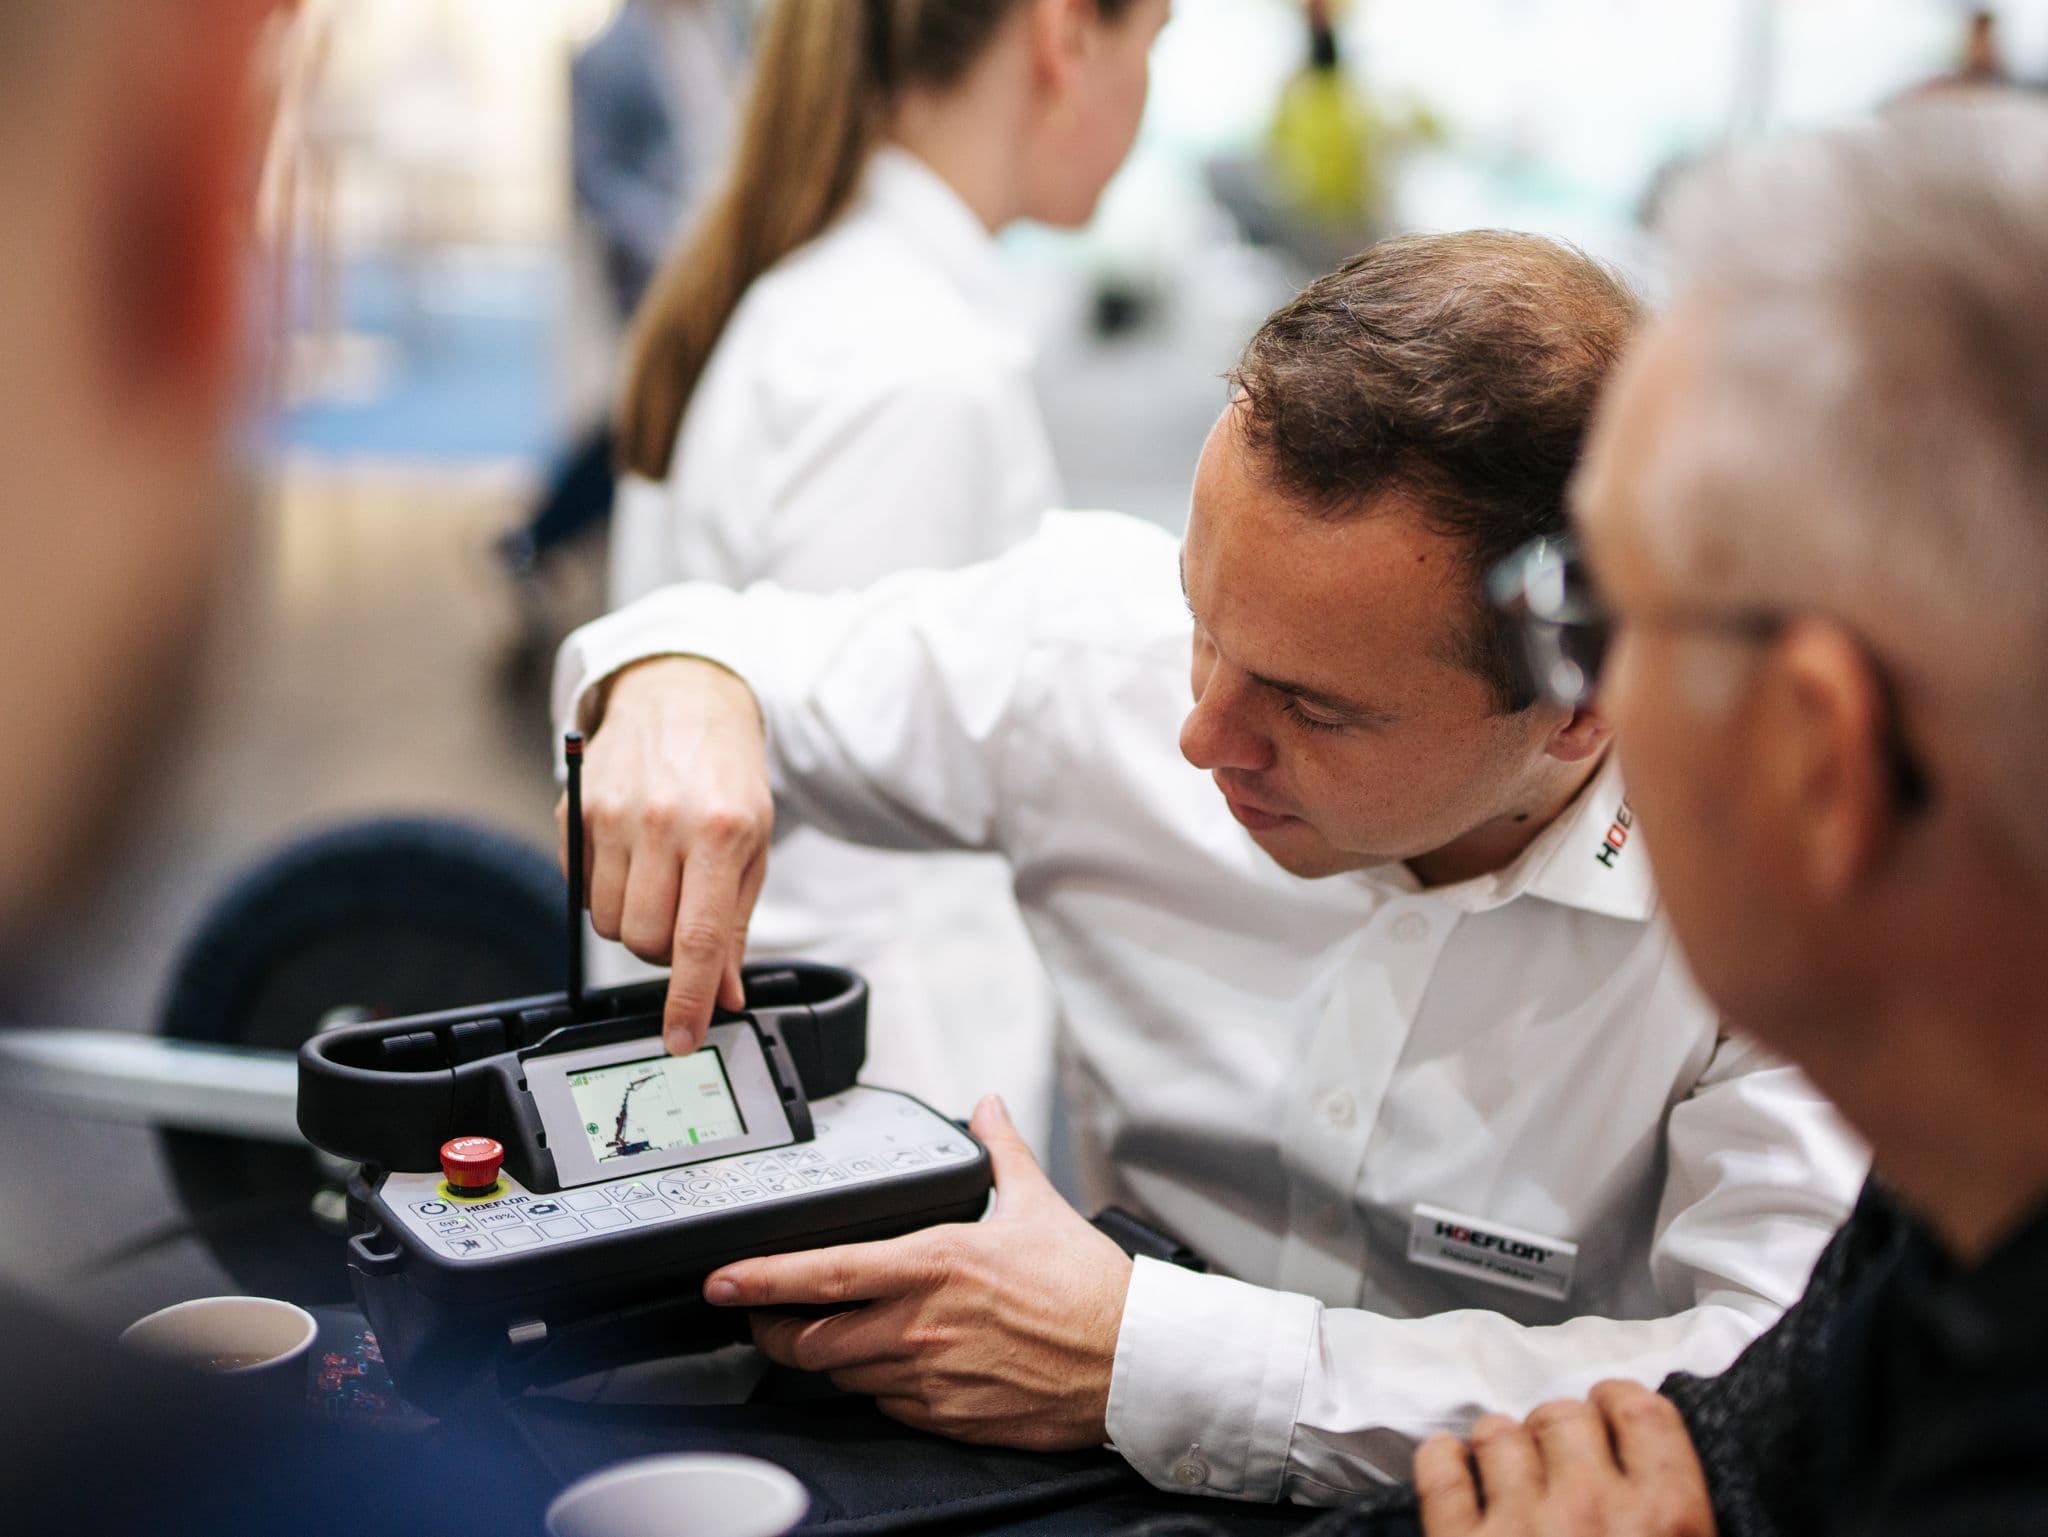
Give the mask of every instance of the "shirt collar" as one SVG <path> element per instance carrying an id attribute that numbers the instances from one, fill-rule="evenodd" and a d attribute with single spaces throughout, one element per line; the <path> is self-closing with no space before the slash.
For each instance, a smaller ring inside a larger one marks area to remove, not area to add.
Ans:
<path id="1" fill-rule="evenodd" d="M 1484 912 L 1526 895 L 1566 906 L 1637 922 L 1647 922 L 1657 910 L 1655 889 L 1616 761 L 1611 755 L 1572 803 L 1511 864 L 1497 871 L 1425 893 L 1463 912 Z M 1370 872 L 1412 894 L 1421 890 L 1407 866 L 1398 864 Z"/>
<path id="2" fill-rule="evenodd" d="M 993 237 L 957 192 L 922 160 L 898 145 L 884 143 L 873 152 L 864 171 L 858 212 L 910 230 L 918 243 L 976 309 L 1007 332 L 1016 333 L 1021 309 L 1019 291 Z"/>

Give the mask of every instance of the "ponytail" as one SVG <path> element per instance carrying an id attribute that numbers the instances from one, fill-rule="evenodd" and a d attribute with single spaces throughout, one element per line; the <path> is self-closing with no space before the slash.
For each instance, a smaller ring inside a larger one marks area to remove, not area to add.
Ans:
<path id="1" fill-rule="evenodd" d="M 845 206 L 881 133 L 887 96 L 870 19 L 874 0 L 780 0 L 763 24 L 740 140 L 726 180 L 689 240 L 663 264 L 634 324 L 618 430 L 621 466 L 650 480 L 666 477 L 683 411 L 723 330 L 749 285 L 783 256 L 823 231 Z"/>

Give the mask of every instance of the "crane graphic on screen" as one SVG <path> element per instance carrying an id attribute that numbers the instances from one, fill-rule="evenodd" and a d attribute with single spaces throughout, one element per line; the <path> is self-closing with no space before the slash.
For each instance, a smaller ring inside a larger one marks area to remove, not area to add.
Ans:
<path id="1" fill-rule="evenodd" d="M 654 1145 L 650 1139 L 628 1139 L 627 1130 L 631 1108 L 631 1099 L 634 1091 L 649 1083 L 656 1081 L 658 1073 L 650 1072 L 630 1080 L 623 1088 L 613 1134 L 607 1143 L 613 1157 L 627 1156 L 651 1150 Z"/>

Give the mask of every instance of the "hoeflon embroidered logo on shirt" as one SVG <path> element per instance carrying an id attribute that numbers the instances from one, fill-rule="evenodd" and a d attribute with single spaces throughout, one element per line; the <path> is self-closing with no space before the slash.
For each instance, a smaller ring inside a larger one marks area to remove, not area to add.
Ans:
<path id="1" fill-rule="evenodd" d="M 1561 1301 L 1569 1294 L 1579 1248 L 1575 1242 L 1522 1230 L 1418 1202 L 1413 1210 L 1407 1258 L 1422 1267 L 1463 1275 L 1478 1281 Z"/>
<path id="2" fill-rule="evenodd" d="M 1618 808 L 1613 821 L 1595 855 L 1596 860 L 1609 869 L 1616 867 L 1619 854 L 1627 842 L 1633 825 L 1633 812 L 1625 800 Z"/>

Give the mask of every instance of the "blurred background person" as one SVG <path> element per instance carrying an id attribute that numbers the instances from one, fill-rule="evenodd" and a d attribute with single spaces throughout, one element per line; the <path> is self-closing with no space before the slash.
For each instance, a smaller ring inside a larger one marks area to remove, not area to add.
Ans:
<path id="1" fill-rule="evenodd" d="M 1212 166 L 1212 183 L 1219 196 L 1237 194 L 1233 207 L 1268 204 L 1253 220 L 1316 274 L 1334 268 L 1386 232 L 1392 180 L 1401 150 L 1436 137 L 1441 132 L 1426 111 L 1414 106 L 1396 107 L 1364 89 L 1359 72 L 1345 67 L 1330 0 L 1306 0 L 1307 58 L 1278 93 L 1256 182 L 1244 184 L 1227 165 Z M 1240 176 L 1252 163 L 1235 168 Z"/>
<path id="2" fill-rule="evenodd" d="M 1962 36 L 1953 67 L 1916 86 L 1904 96 L 1909 100 L 1973 92 L 1998 91 L 2011 89 L 2016 82 L 2006 60 L 1995 10 L 1983 8 L 1969 11 L 1964 21 Z"/>
<path id="3" fill-rule="evenodd" d="M 189 714 L 200 640 L 236 553 L 246 492 L 229 450 L 244 399 L 251 218 L 270 103 L 258 83 L 287 8 L 266 0 L 9 0 L 0 20 L 0 328 L 0 608 L 0 706 L 35 732 L 34 750 L 0 756 L 0 964 L 60 935 L 44 925 L 62 888 L 92 890 L 109 867 L 109 832 L 165 755 L 163 729 Z M 12 1521 L 79 1534 L 387 1531 L 455 1530 L 464 1519 L 502 1526 L 514 1518 L 520 1470 L 478 1452 L 489 1472 L 451 1501 L 445 1477 L 425 1476 L 411 1446 L 323 1432 L 236 1394 L 232 1381 L 153 1369 L 50 1317 L 43 1307 L 0 1284 L 0 1337 L 14 1347 L 0 1414 L 0 1506 Z"/>
<path id="4" fill-rule="evenodd" d="M 1032 384 L 1033 349 L 994 234 L 1023 218 L 1063 227 L 1084 223 L 1132 143 L 1146 98 L 1149 47 L 1168 15 L 1165 0 L 785 0 L 764 19 L 755 79 L 730 176 L 694 234 L 659 277 L 637 322 L 619 422 L 624 481 L 613 534 L 610 597 L 615 606 L 682 579 L 825 590 L 860 585 L 898 569 L 960 566 L 1001 553 L 1064 498 Z M 802 954 L 856 967 L 876 989 L 868 1074 L 964 1115 L 984 1091 L 1002 1089 L 1033 1143 L 1044 1144 L 1051 1074 L 1050 999 L 997 861 L 956 855 L 942 866 L 852 847 L 805 828 L 781 843 L 751 930 L 756 954 Z M 638 870 L 627 878 L 622 938 L 641 959 L 665 966 L 672 949 L 673 892 Z M 625 973 L 615 948 L 603 969 L 609 980 Z"/>
<path id="5" fill-rule="evenodd" d="M 618 332 L 630 321 L 661 263 L 716 184 L 729 149 L 745 79 L 749 13 L 740 0 L 627 0 L 608 25 L 574 58 L 570 74 L 571 168 L 578 223 L 594 248 L 607 313 L 591 323 L 602 339 L 606 378 L 613 372 Z M 534 519 L 502 541 L 501 552 L 515 575 L 527 575 L 551 550 L 604 523 L 612 511 L 615 487 L 609 398 L 602 400 L 600 418 L 562 462 Z"/>
<path id="6" fill-rule="evenodd" d="M 0 616 L 8 627 L 0 711 L 35 732 L 35 750 L 0 755 L 0 961 L 19 961 L 32 941 L 56 938 L 36 926 L 59 887 L 87 885 L 103 851 L 94 840 L 163 746 L 161 734 L 185 706 L 211 588 L 232 536 L 238 496 L 228 470 L 226 435 L 244 383 L 241 270 L 259 148 L 248 110 L 250 56 L 271 4 L 237 0 L 201 29 L 181 3 L 123 6 L 11 1 L 0 14 L 0 144 L 0 335 Z M 122 69 L 147 67 L 155 91 L 123 94 Z"/>
<path id="7" fill-rule="evenodd" d="M 748 15 L 738 0 L 628 0 L 612 21 L 576 58 L 571 69 L 572 172 L 577 208 L 600 241 L 611 295 L 620 321 L 630 318 L 672 246 L 718 182 L 731 143 L 744 85 Z"/>

